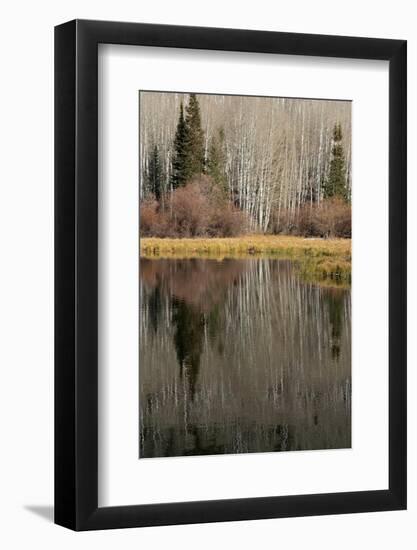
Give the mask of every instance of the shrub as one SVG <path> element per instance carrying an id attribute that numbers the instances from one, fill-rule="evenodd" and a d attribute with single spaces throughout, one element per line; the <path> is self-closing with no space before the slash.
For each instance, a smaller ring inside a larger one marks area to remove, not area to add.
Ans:
<path id="1" fill-rule="evenodd" d="M 249 217 L 230 202 L 223 189 L 207 175 L 200 175 L 195 177 L 188 183 L 165 196 L 159 204 L 152 195 L 142 202 L 140 208 L 140 225 L 141 235 L 145 237 L 231 237 L 247 233 L 249 228 Z M 278 233 L 303 236 L 328 238 L 336 237 L 351 238 L 351 206 L 339 197 L 333 197 L 321 201 L 320 204 L 306 204 L 294 211 L 284 210 L 273 212 L 269 229 L 274 235 Z"/>
<path id="2" fill-rule="evenodd" d="M 351 237 L 351 206 L 342 199 L 337 197 L 333 197 L 322 201 L 317 207 L 312 210 L 312 226 L 314 233 L 322 237 Z"/>
<path id="3" fill-rule="evenodd" d="M 290 234 L 308 237 L 336 237 L 351 238 L 351 206 L 341 198 L 337 197 L 321 200 L 320 204 L 305 204 L 293 213 L 288 210 L 284 210 L 279 213 L 275 212 L 272 217 L 271 226 L 271 232 L 276 233 Z"/>
<path id="4" fill-rule="evenodd" d="M 140 227 L 141 235 L 146 236 L 150 236 L 154 234 L 155 228 L 157 224 L 158 218 L 158 203 L 152 196 L 142 202 L 140 206 Z"/>
<path id="5" fill-rule="evenodd" d="M 214 210 L 211 215 L 208 230 L 208 235 L 215 237 L 232 237 L 246 233 L 248 229 L 248 223 L 247 216 L 241 211 L 232 205 L 230 204 L 226 204 L 221 208 Z"/>
<path id="6" fill-rule="evenodd" d="M 160 205 L 151 197 L 142 202 L 140 209 L 140 228 L 142 236 L 167 237 L 227 237 L 239 235 L 247 231 L 247 216 L 233 205 L 227 198 L 224 191 L 209 176 L 201 175 L 195 177 L 184 186 L 178 188 L 165 198 L 164 203 Z"/>
<path id="7" fill-rule="evenodd" d="M 190 237 L 203 236 L 206 234 L 209 223 L 210 213 L 210 206 L 209 199 L 198 183 L 190 183 L 185 186 L 177 189 L 172 193 L 170 203 L 168 208 L 171 212 L 171 225 L 176 236 L 183 237 Z"/>

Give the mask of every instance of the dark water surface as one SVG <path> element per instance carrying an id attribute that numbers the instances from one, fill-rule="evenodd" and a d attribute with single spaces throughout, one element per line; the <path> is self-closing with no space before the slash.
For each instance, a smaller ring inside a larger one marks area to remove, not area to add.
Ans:
<path id="1" fill-rule="evenodd" d="M 341 448 L 351 447 L 351 309 L 350 290 L 324 287 L 302 282 L 295 272 L 292 262 L 272 259 L 226 260 L 221 261 L 197 259 L 182 260 L 166 259 L 153 260 L 141 258 L 140 264 L 140 458 L 152 457 Z"/>

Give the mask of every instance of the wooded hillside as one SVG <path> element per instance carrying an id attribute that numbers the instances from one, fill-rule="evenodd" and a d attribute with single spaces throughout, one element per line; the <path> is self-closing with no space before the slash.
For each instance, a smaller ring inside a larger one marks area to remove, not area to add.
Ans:
<path id="1" fill-rule="evenodd" d="M 146 235 L 159 236 L 231 235 L 247 231 L 267 233 L 288 233 L 350 236 L 351 162 L 351 103 L 347 101 L 307 100 L 298 99 L 150 92 L 140 92 L 140 167 L 141 229 Z M 187 219 L 190 210 L 194 210 L 196 220 Z M 220 227 L 226 219 L 226 228 Z M 187 218 L 182 220 L 181 211 Z"/>

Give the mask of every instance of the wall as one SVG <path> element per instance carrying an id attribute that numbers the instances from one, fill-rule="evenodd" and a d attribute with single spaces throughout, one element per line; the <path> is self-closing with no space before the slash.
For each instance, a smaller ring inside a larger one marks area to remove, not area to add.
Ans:
<path id="1" fill-rule="evenodd" d="M 395 546 L 411 548 L 416 539 L 417 504 L 416 495 L 416 371 L 416 295 L 415 284 L 409 288 L 410 321 L 409 430 L 410 495 L 408 512 L 261 521 L 227 524 L 185 526 L 75 534 L 50 523 L 53 488 L 53 393 L 53 232 L 53 26 L 75 17 L 160 23 L 247 28 L 315 33 L 403 38 L 409 40 L 409 151 L 416 150 L 417 39 L 413 3 L 405 0 L 346 3 L 325 0 L 286 2 L 266 1 L 230 3 L 218 0 L 208 2 L 156 0 L 149 2 L 78 0 L 55 2 L 48 0 L 33 2 L 17 0 L 2 7 L 1 52 L 2 52 L 0 118 L 1 140 L 0 185 L 5 193 L 0 201 L 1 247 L 2 254 L 0 311 L 2 342 L 0 348 L 3 380 L 0 386 L 1 429 L 0 514 L 2 521 L 0 539 L 4 548 L 42 547 L 46 549 L 89 548 L 93 545 L 102 548 L 165 548 L 192 548 L 274 546 L 287 544 L 293 548 L 345 549 L 370 544 L 379 550 Z M 417 218 L 414 210 L 409 222 L 410 280 L 414 281 L 417 274 L 416 255 Z M 416 159 L 409 155 L 409 205 L 416 206 Z"/>

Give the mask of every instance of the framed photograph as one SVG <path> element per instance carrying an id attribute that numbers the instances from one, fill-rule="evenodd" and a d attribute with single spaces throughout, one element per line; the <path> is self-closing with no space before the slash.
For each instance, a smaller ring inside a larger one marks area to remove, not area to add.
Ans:
<path id="1" fill-rule="evenodd" d="M 55 523 L 76 530 L 86 530 L 406 509 L 406 41 L 395 40 L 77 20 L 55 27 Z"/>

